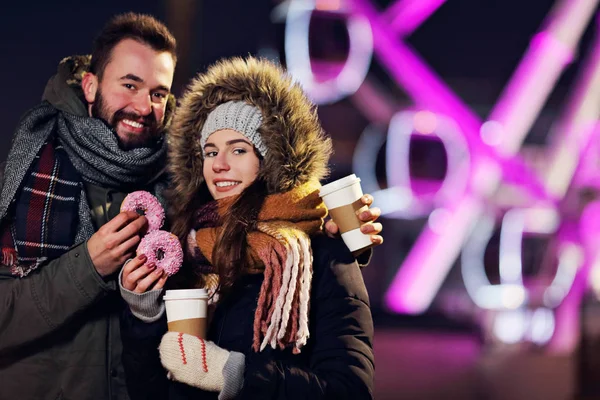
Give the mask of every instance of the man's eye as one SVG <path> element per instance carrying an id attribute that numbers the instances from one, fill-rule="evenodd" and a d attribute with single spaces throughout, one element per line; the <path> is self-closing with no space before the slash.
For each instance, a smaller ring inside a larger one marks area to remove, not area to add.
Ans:
<path id="1" fill-rule="evenodd" d="M 128 89 L 133 90 L 135 89 L 135 86 L 133 84 L 125 83 L 123 86 Z"/>
<path id="2" fill-rule="evenodd" d="M 152 95 L 158 99 L 162 99 L 161 100 L 166 98 L 167 97 L 166 94 L 160 93 L 155 93 Z"/>

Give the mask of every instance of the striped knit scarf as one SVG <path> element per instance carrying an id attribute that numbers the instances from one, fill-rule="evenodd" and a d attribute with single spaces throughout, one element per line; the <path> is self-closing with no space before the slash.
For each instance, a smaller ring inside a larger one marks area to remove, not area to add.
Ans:
<path id="1" fill-rule="evenodd" d="M 259 352 L 269 345 L 274 349 L 290 347 L 298 354 L 309 338 L 308 317 L 312 271 L 312 254 L 310 236 L 320 230 L 327 212 L 318 194 L 319 182 L 310 182 L 285 193 L 268 195 L 259 214 L 255 230 L 248 232 L 247 240 L 252 260 L 247 267 L 247 273 L 264 273 L 264 279 L 261 287 L 254 319 L 253 350 Z M 218 286 L 218 279 L 213 268 L 210 264 L 215 243 L 220 233 L 219 216 L 225 215 L 238 196 L 233 196 L 217 201 L 211 202 L 198 211 L 196 227 L 190 233 L 188 244 L 188 256 L 195 261 L 195 267 L 200 269 L 209 291 L 214 291 Z"/>

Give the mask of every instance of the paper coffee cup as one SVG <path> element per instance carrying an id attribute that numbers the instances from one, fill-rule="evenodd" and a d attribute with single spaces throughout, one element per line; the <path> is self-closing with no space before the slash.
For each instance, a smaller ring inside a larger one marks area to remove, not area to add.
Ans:
<path id="1" fill-rule="evenodd" d="M 202 338 L 206 338 L 208 295 L 206 289 L 180 289 L 178 290 L 167 290 L 164 297 L 168 326 L 168 331 L 181 332 Z"/>
<path id="2" fill-rule="evenodd" d="M 325 185 L 321 188 L 319 193 L 325 204 L 333 221 L 337 224 L 340 230 L 342 238 L 351 252 L 353 252 L 373 245 L 369 234 L 364 234 L 359 230 L 362 223 L 358 218 L 357 211 L 362 211 L 368 209 L 360 200 L 363 194 L 359 178 L 354 174 L 350 175 Z"/>

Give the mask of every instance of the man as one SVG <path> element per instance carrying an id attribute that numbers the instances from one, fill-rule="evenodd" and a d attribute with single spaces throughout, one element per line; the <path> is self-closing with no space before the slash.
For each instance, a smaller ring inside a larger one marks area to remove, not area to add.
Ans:
<path id="1" fill-rule="evenodd" d="M 61 62 L 57 75 L 50 80 L 44 92 L 44 102 L 27 113 L 18 126 L 7 162 L 0 192 L 0 245 L 2 249 L 0 274 L 0 399 L 127 399 L 122 366 L 119 315 L 122 305 L 115 279 L 123 263 L 133 256 L 146 226 L 146 219 L 134 213 L 118 212 L 124 197 L 133 190 L 148 190 L 159 196 L 164 187 L 165 133 L 176 103 L 170 92 L 176 60 L 176 43 L 167 28 L 152 17 L 130 13 L 112 18 L 96 39 L 91 59 L 84 57 L 67 58 Z M 380 243 L 381 224 L 368 224 L 363 231 L 373 233 L 375 243 Z M 372 208 L 363 221 L 374 221 L 380 212 Z M 337 231 L 335 224 L 329 223 L 328 231 Z"/>
<path id="2" fill-rule="evenodd" d="M 0 272 L 0 399 L 90 399 L 127 398 L 120 357 L 119 311 L 121 302 L 115 280 L 115 274 L 127 259 L 132 257 L 145 227 L 146 219 L 134 213 L 119 213 L 120 204 L 128 192 L 141 189 L 158 192 L 165 159 L 166 144 L 163 135 L 174 101 L 169 99 L 176 59 L 176 42 L 166 27 L 152 17 L 130 13 L 112 19 L 96 39 L 88 73 L 84 74 L 79 87 L 76 73 L 86 69 L 87 58 L 62 60 L 58 74 L 49 83 L 43 96 L 46 101 L 26 114 L 18 127 L 7 162 L 0 201 L 0 208 L 3 260 Z"/>

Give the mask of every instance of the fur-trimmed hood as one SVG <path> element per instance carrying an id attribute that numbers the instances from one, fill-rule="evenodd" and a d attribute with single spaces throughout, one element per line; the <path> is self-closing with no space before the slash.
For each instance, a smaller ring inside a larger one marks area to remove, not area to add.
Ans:
<path id="1" fill-rule="evenodd" d="M 285 192 L 311 180 L 322 180 L 328 172 L 328 162 L 332 151 L 331 142 L 322 129 L 314 106 L 308 99 L 299 85 L 279 67 L 268 61 L 251 57 L 246 59 L 236 58 L 221 61 L 215 64 L 191 82 L 178 107 L 169 136 L 169 169 L 172 181 L 172 200 L 180 210 L 187 209 L 204 181 L 202 151 L 200 143 L 200 133 L 208 114 L 217 106 L 228 101 L 244 101 L 259 108 L 264 116 L 259 132 L 268 149 L 260 168 L 259 177 L 263 179 L 270 194 Z"/>

